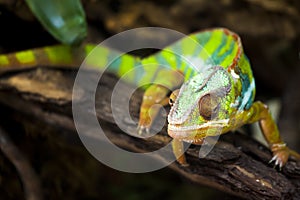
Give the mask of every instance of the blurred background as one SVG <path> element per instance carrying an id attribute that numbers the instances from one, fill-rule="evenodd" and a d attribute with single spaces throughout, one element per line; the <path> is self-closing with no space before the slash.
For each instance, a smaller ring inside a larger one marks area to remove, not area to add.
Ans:
<path id="1" fill-rule="evenodd" d="M 188 34 L 203 29 L 213 27 L 227 27 L 241 36 L 245 52 L 251 62 L 257 86 L 257 94 L 256 99 L 267 102 L 271 100 L 275 103 L 279 112 L 277 117 L 282 136 L 289 146 L 300 151 L 300 62 L 300 1 L 296 0 L 216 0 L 212 1 L 200 0 L 156 0 L 152 1 L 118 0 L 81 0 L 87 21 L 87 36 L 83 42 L 97 43 L 117 33 L 133 28 L 150 26 L 170 28 Z M 194 185 L 168 169 L 145 174 L 129 174 L 116 171 L 101 164 L 91 157 L 84 148 L 65 145 L 51 139 L 43 134 L 39 135 L 32 133 L 36 130 L 20 125 L 5 116 L 10 110 L 1 105 L 1 123 L 6 129 L 19 133 L 13 136 L 14 141 L 28 157 L 40 179 L 46 199 L 126 199 L 130 200 L 141 199 L 234 199 L 230 195 L 224 194 L 213 189 Z M 40 23 L 23 0 L 0 0 L 0 54 L 50 45 L 59 44 Z M 14 167 L 4 155 L 0 152 L 0 199 L 24 199 L 22 184 Z M 66 10 L 69 5 L 65 5 Z"/>

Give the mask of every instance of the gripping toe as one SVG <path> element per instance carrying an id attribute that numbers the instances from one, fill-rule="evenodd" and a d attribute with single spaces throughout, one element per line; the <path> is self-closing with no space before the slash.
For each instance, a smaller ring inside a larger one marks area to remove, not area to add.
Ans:
<path id="1" fill-rule="evenodd" d="M 278 166 L 280 170 L 285 164 L 286 164 L 290 155 L 289 149 L 287 148 L 273 152 L 273 156 L 272 159 L 268 162 L 270 163 L 274 163 L 275 167 Z"/>

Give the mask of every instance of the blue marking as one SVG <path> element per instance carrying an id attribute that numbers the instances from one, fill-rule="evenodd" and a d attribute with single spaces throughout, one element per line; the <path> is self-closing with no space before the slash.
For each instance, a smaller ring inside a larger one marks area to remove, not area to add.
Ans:
<path id="1" fill-rule="evenodd" d="M 232 54 L 232 53 L 234 49 L 235 44 L 236 43 L 232 42 L 229 49 L 221 56 L 217 59 L 218 63 L 219 64 L 224 61 L 227 56 L 231 54 Z M 223 66 L 226 67 L 228 66 Z"/>
<path id="2" fill-rule="evenodd" d="M 249 109 L 251 106 L 253 102 L 254 98 L 254 92 L 253 92 L 255 88 L 255 83 L 254 79 L 253 79 L 250 85 L 251 91 L 250 90 L 251 94 L 245 106 L 245 109 Z"/>
<path id="3" fill-rule="evenodd" d="M 196 52 L 195 50 L 193 55 L 191 56 L 196 57 L 199 55 L 201 54 L 199 53 L 203 50 L 203 46 L 207 43 L 207 41 L 204 43 L 202 44 L 198 42 L 200 41 L 197 41 L 198 45 L 200 45 L 196 48 Z"/>
<path id="4" fill-rule="evenodd" d="M 197 39 L 197 42 L 202 45 L 204 45 L 208 42 L 211 37 L 212 32 L 203 32 L 205 33 L 195 34 L 195 35 Z"/>
<path id="5" fill-rule="evenodd" d="M 173 52 L 174 52 L 176 61 L 176 69 L 180 69 L 180 68 L 182 61 L 181 54 L 182 56 L 182 49 L 179 43 L 178 43 L 174 44 L 174 45 L 170 47 L 170 51 Z"/>
<path id="6" fill-rule="evenodd" d="M 142 67 L 142 62 L 139 61 L 134 64 L 135 68 L 136 66 L 138 67 L 134 69 L 135 71 L 134 84 L 137 85 L 139 84 L 141 79 L 144 77 L 145 71 L 143 65 Z"/>
<path id="7" fill-rule="evenodd" d="M 158 62 L 159 67 L 157 68 L 162 68 L 160 67 L 172 69 L 171 64 L 160 54 L 156 56 L 156 59 Z"/>
<path id="8" fill-rule="evenodd" d="M 244 74 L 240 73 L 241 80 L 242 82 L 242 86 L 241 95 L 239 99 L 240 101 L 240 105 L 238 109 L 240 111 L 247 109 L 249 109 L 253 102 L 254 93 L 255 85 L 254 79 L 252 79 L 251 84 L 249 78 L 246 74 Z"/>
<path id="9" fill-rule="evenodd" d="M 112 61 L 107 68 L 108 71 L 117 73 L 119 70 L 121 62 L 122 56 L 120 57 L 115 57 L 117 56 L 113 53 L 109 53 L 108 57 L 108 61 Z M 113 60 L 114 59 L 116 60 Z"/>

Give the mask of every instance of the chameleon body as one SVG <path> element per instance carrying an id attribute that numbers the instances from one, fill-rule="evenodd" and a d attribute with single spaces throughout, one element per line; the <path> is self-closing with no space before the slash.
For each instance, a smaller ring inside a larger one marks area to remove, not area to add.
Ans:
<path id="1" fill-rule="evenodd" d="M 173 139 L 173 151 L 179 163 L 186 164 L 183 148 L 183 141 L 201 145 L 205 137 L 219 135 L 238 128 L 244 125 L 259 121 L 262 130 L 270 149 L 273 153 L 272 161 L 281 167 L 286 163 L 290 155 L 300 158 L 299 154 L 289 149 L 281 139 L 277 126 L 270 114 L 267 107 L 261 102 L 254 102 L 255 92 L 255 84 L 248 58 L 244 54 L 241 41 L 238 35 L 224 28 L 216 28 L 192 34 L 178 41 L 155 54 L 143 59 L 124 54 L 109 65 L 108 69 L 117 75 L 138 86 L 143 86 L 149 82 L 156 82 L 153 85 L 146 87 L 140 111 L 138 132 L 148 131 L 151 126 L 152 119 L 158 114 L 158 108 L 151 107 L 158 103 L 164 105 L 168 104 L 168 95 L 171 90 L 177 89 L 170 95 L 171 110 L 168 116 L 168 133 Z M 81 64 L 83 59 L 96 46 L 92 45 L 86 45 L 76 49 L 64 45 L 25 51 L 6 55 L 0 55 L 0 69 L 39 66 L 73 66 L 77 67 Z M 100 68 L 106 65 L 110 56 L 118 55 L 118 52 L 102 47 L 95 49 L 100 57 L 87 59 L 86 63 L 94 67 Z M 143 66 L 130 73 L 137 66 Z"/>

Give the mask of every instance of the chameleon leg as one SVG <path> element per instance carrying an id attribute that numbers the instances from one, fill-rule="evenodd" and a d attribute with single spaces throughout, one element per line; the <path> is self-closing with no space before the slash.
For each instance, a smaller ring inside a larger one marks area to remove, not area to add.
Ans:
<path id="1" fill-rule="evenodd" d="M 173 139 L 172 142 L 172 146 L 173 152 L 175 156 L 177 161 L 183 166 L 188 166 L 184 153 L 184 151 L 183 142 L 177 139 Z"/>
<path id="2" fill-rule="evenodd" d="M 163 106 L 168 104 L 169 100 L 167 96 L 171 90 L 179 87 L 183 82 L 184 78 L 181 72 L 167 69 L 164 69 L 159 71 L 154 81 L 155 84 L 152 85 L 148 88 L 146 90 L 143 97 L 142 104 L 140 110 L 139 122 L 138 127 L 138 133 L 141 134 L 144 130 L 149 131 L 152 124 L 160 109 L 160 106 L 154 106 L 155 104 L 159 104 Z"/>
<path id="3" fill-rule="evenodd" d="M 184 143 L 181 141 L 177 139 L 173 138 L 172 143 L 173 154 L 175 155 L 177 162 L 181 164 L 183 166 L 188 166 L 188 162 L 187 164 L 186 159 L 184 152 Z M 198 140 L 193 142 L 193 144 L 198 145 L 205 145 L 204 142 L 204 141 L 209 144 L 211 139 L 209 137 L 204 140 Z"/>
<path id="4" fill-rule="evenodd" d="M 153 84 L 146 90 L 143 96 L 142 104 L 140 109 L 140 113 L 138 129 L 140 135 L 145 129 L 148 133 L 150 127 L 151 127 L 152 123 L 157 115 L 161 107 L 153 105 L 158 104 L 164 106 L 168 104 L 168 100 L 167 95 L 169 93 L 169 89 L 161 85 Z"/>
<path id="5" fill-rule="evenodd" d="M 260 126 L 265 138 L 269 145 L 270 150 L 273 152 L 273 157 L 270 162 L 271 162 L 275 161 L 275 165 L 279 165 L 280 168 L 286 163 L 290 155 L 291 155 L 299 159 L 300 159 L 300 155 L 294 151 L 290 150 L 282 140 L 279 133 L 278 128 L 269 111 L 266 105 L 258 101 L 258 102 L 253 103 L 249 110 L 243 111 L 237 119 L 241 119 L 241 122 L 236 121 L 234 125 L 236 127 L 237 127 L 243 124 L 249 123 L 253 123 L 257 121 L 259 121 Z"/>

